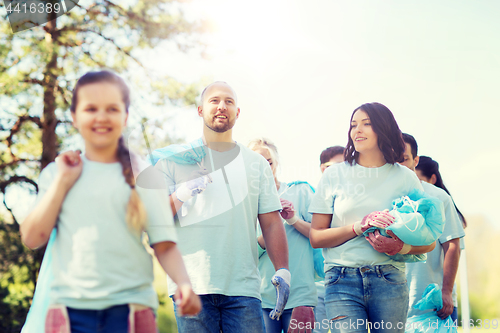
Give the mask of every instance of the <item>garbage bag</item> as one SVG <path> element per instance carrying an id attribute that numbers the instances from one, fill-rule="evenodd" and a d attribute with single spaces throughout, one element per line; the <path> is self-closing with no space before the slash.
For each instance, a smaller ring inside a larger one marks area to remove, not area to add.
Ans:
<path id="1" fill-rule="evenodd" d="M 421 190 L 415 189 L 407 195 L 393 201 L 393 208 L 389 213 L 395 217 L 395 222 L 391 225 L 384 229 L 372 227 L 364 232 L 364 236 L 379 229 L 382 236 L 390 237 L 386 231 L 390 230 L 405 243 L 410 245 L 419 246 L 429 245 L 439 238 L 444 229 L 445 221 L 444 207 L 442 202 L 438 199 L 430 196 Z M 397 254 L 390 257 L 394 260 L 404 262 L 414 262 L 425 261 L 427 257 L 426 254 L 412 255 L 414 254 Z"/>
<path id="2" fill-rule="evenodd" d="M 435 311 L 408 318 L 405 327 L 405 333 L 457 333 L 457 326 L 452 320 L 450 316 L 443 320 L 437 316 L 437 312 L 442 308 L 442 293 L 440 287 L 434 283 L 428 285 L 423 294 L 421 299 L 413 306 L 420 310 L 427 310 L 431 309 Z"/>
<path id="3" fill-rule="evenodd" d="M 37 281 L 34 296 L 24 325 L 20 333 L 40 333 L 45 325 L 45 320 L 50 301 L 50 291 L 52 282 L 54 278 L 52 267 L 52 248 L 58 231 L 54 228 L 49 239 L 42 262 Z"/>

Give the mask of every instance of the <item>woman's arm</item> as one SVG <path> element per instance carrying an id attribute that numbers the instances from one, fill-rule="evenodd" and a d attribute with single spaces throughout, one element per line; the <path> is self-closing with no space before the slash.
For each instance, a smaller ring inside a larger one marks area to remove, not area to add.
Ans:
<path id="1" fill-rule="evenodd" d="M 309 238 L 311 227 L 311 223 L 309 223 L 300 219 L 299 219 L 292 225 L 295 229 L 307 238 Z"/>
<path id="2" fill-rule="evenodd" d="M 69 151 L 59 155 L 56 159 L 56 164 L 58 168 L 57 175 L 32 212 L 26 218 L 20 227 L 21 238 L 24 244 L 28 247 L 34 249 L 46 244 L 55 225 L 61 208 L 65 198 L 68 192 L 79 177 L 81 173 L 83 165 L 78 152 Z"/>
<path id="3" fill-rule="evenodd" d="M 201 308 L 201 299 L 196 295 L 192 289 L 191 283 L 180 252 L 175 243 L 168 241 L 153 244 L 154 252 L 160 264 L 164 270 L 177 285 L 178 287 L 174 297 L 180 313 L 182 315 L 194 315 L 200 312 Z"/>
<path id="4" fill-rule="evenodd" d="M 351 224 L 342 227 L 330 228 L 330 225 L 333 214 L 325 214 L 313 213 L 310 235 L 310 241 L 313 248 L 327 248 L 336 247 L 343 244 L 357 236 L 353 229 Z"/>

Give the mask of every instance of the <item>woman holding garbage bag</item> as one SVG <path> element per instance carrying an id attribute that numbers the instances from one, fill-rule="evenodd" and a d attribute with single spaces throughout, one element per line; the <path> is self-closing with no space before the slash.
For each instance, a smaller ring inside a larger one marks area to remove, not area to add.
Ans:
<path id="1" fill-rule="evenodd" d="M 365 239 L 362 234 L 372 227 L 384 228 L 394 223 L 396 218 L 388 212 L 393 206 L 393 201 L 403 198 L 415 190 L 422 190 L 422 186 L 414 173 L 397 163 L 402 161 L 405 147 L 401 132 L 391 111 L 380 103 L 366 103 L 354 110 L 351 119 L 345 156 L 345 162 L 331 166 L 324 172 L 308 211 L 313 214 L 310 238 L 313 247 L 322 248 L 325 259 L 325 306 L 330 325 L 344 332 L 388 332 L 404 332 L 408 305 L 408 289 L 406 283 L 404 262 L 396 260 L 388 255 L 412 255 L 426 253 L 434 248 L 436 242 L 423 246 L 414 246 L 404 243 L 391 232 L 387 231 L 388 237 L 382 235 L 378 230 Z M 421 214 L 417 211 L 410 214 L 415 218 L 422 218 Z"/>

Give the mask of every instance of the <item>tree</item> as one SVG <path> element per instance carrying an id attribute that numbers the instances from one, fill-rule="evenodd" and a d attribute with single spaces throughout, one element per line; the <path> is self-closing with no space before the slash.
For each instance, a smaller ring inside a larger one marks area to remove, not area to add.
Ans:
<path id="1" fill-rule="evenodd" d="M 90 70 L 106 68 L 116 71 L 133 81 L 134 75 L 148 78 L 140 88 L 152 104 L 170 103 L 176 105 L 193 103 L 198 90 L 197 84 L 184 85 L 169 77 L 159 77 L 147 70 L 136 55 L 138 50 L 152 48 L 164 42 L 181 51 L 196 50 L 202 52 L 199 39 L 203 30 L 203 22 L 190 22 L 184 17 L 182 0 L 138 0 L 132 1 L 82 0 L 68 13 L 40 26 L 13 35 L 6 19 L 0 25 L 0 189 L 3 196 L 4 205 L 10 213 L 8 218 L 0 220 L 0 246 L 2 254 L 0 268 L 0 282 L 8 280 L 11 272 L 23 272 L 24 278 L 17 282 L 33 287 L 44 251 L 29 251 L 20 243 L 18 226 L 10 203 L 6 201 L 7 194 L 20 188 L 35 192 L 37 188 L 35 180 L 39 171 L 55 159 L 59 151 L 71 138 L 75 132 L 70 125 L 69 108 L 71 100 L 71 89 L 81 75 Z M 17 315 L 0 313 L 0 322 L 8 321 L 15 322 L 14 318 L 25 318 L 27 309 L 25 304 L 32 293 L 20 301 Z M 0 285 L 0 294 L 6 295 L 11 292 Z M 9 330 L 2 327 L 2 331 L 15 331 L 12 325 Z M 8 281 L 14 284 L 14 276 Z"/>

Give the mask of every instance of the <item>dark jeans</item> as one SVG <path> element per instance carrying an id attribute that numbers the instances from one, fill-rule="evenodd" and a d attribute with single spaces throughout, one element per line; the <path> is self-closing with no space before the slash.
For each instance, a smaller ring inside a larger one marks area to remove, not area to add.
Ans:
<path id="1" fill-rule="evenodd" d="M 106 333 L 110 332 L 117 333 L 128 333 L 128 325 L 129 305 L 118 305 L 102 310 L 84 310 L 71 308 L 67 308 L 68 315 L 70 320 L 71 329 L 71 333 Z"/>
<path id="2" fill-rule="evenodd" d="M 198 315 L 192 316 L 179 316 L 177 308 L 174 301 L 174 310 L 179 333 L 220 333 L 221 331 L 225 333 L 264 333 L 264 326 L 261 301 L 257 298 L 240 296 L 229 296 L 218 294 L 208 294 L 206 295 L 199 295 L 202 302 L 202 310 Z"/>

